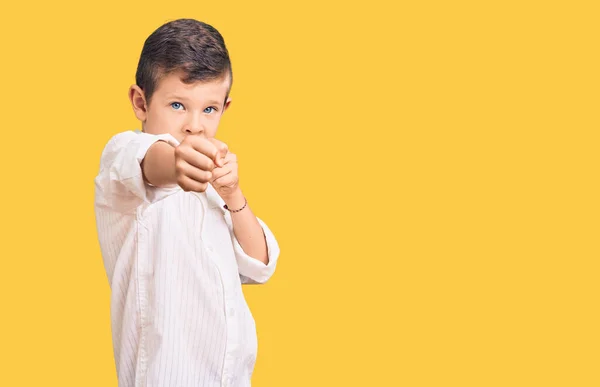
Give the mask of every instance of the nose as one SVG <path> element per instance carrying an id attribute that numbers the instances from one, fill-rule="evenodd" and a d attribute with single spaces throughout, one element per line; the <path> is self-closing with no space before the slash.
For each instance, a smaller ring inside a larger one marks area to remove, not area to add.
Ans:
<path id="1" fill-rule="evenodd" d="M 195 115 L 190 115 L 190 119 L 185 123 L 182 129 L 186 135 L 194 134 L 202 134 L 204 131 L 204 127 L 200 117 L 199 117 Z"/>

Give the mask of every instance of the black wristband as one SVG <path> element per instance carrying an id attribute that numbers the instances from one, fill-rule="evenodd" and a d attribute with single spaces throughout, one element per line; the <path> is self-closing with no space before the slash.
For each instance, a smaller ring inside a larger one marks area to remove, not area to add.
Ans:
<path id="1" fill-rule="evenodd" d="M 247 200 L 244 196 L 245 202 L 244 204 L 240 209 L 234 210 L 229 209 L 227 205 L 226 204 L 222 207 L 227 210 L 234 213 L 242 211 L 247 205 Z"/>

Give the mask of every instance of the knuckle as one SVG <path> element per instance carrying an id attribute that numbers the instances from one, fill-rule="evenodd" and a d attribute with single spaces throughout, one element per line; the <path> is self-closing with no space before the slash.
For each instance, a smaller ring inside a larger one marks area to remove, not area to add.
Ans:
<path id="1" fill-rule="evenodd" d="M 181 145 L 176 147 L 174 152 L 176 158 L 180 158 L 184 157 L 186 151 L 185 150 L 185 146 L 181 146 Z"/>

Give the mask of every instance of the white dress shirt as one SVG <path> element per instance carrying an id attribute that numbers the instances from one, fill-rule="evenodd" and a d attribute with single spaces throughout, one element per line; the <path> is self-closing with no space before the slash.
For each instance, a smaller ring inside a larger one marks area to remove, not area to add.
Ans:
<path id="1" fill-rule="evenodd" d="M 210 184 L 204 193 L 185 192 L 179 187 L 166 189 L 150 186 L 144 182 L 140 165 L 149 147 L 160 139 L 177 147 L 178 141 L 169 134 L 153 135 L 137 131 L 128 131 L 113 136 L 103 150 L 98 174 L 95 180 L 95 207 L 98 236 L 105 269 L 111 289 L 110 315 L 114 354 L 119 386 L 176 387 L 236 387 L 249 386 L 257 355 L 257 343 L 255 322 L 243 295 L 241 283 L 264 283 L 272 276 L 279 256 L 279 245 L 264 221 L 258 219 L 266 238 L 269 261 L 267 265 L 245 254 L 234 234 L 230 213 L 222 207 L 224 203 Z"/>

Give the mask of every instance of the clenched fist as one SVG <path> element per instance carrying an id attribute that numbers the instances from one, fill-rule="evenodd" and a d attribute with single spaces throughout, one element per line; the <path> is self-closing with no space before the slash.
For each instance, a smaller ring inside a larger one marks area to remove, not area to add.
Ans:
<path id="1" fill-rule="evenodd" d="M 216 167 L 212 172 L 212 178 L 211 183 L 219 195 L 224 199 L 235 193 L 238 188 L 239 177 L 238 176 L 238 171 L 237 156 L 228 151 L 224 159 L 224 165 L 220 167 Z"/>
<path id="2" fill-rule="evenodd" d="M 219 170 L 225 166 L 228 153 L 228 148 L 225 144 L 215 139 L 208 139 L 204 137 L 189 135 L 175 149 L 175 164 L 177 184 L 185 191 L 204 192 L 210 182 L 215 180 L 214 173 L 216 169 L 219 176 L 223 176 Z"/>

